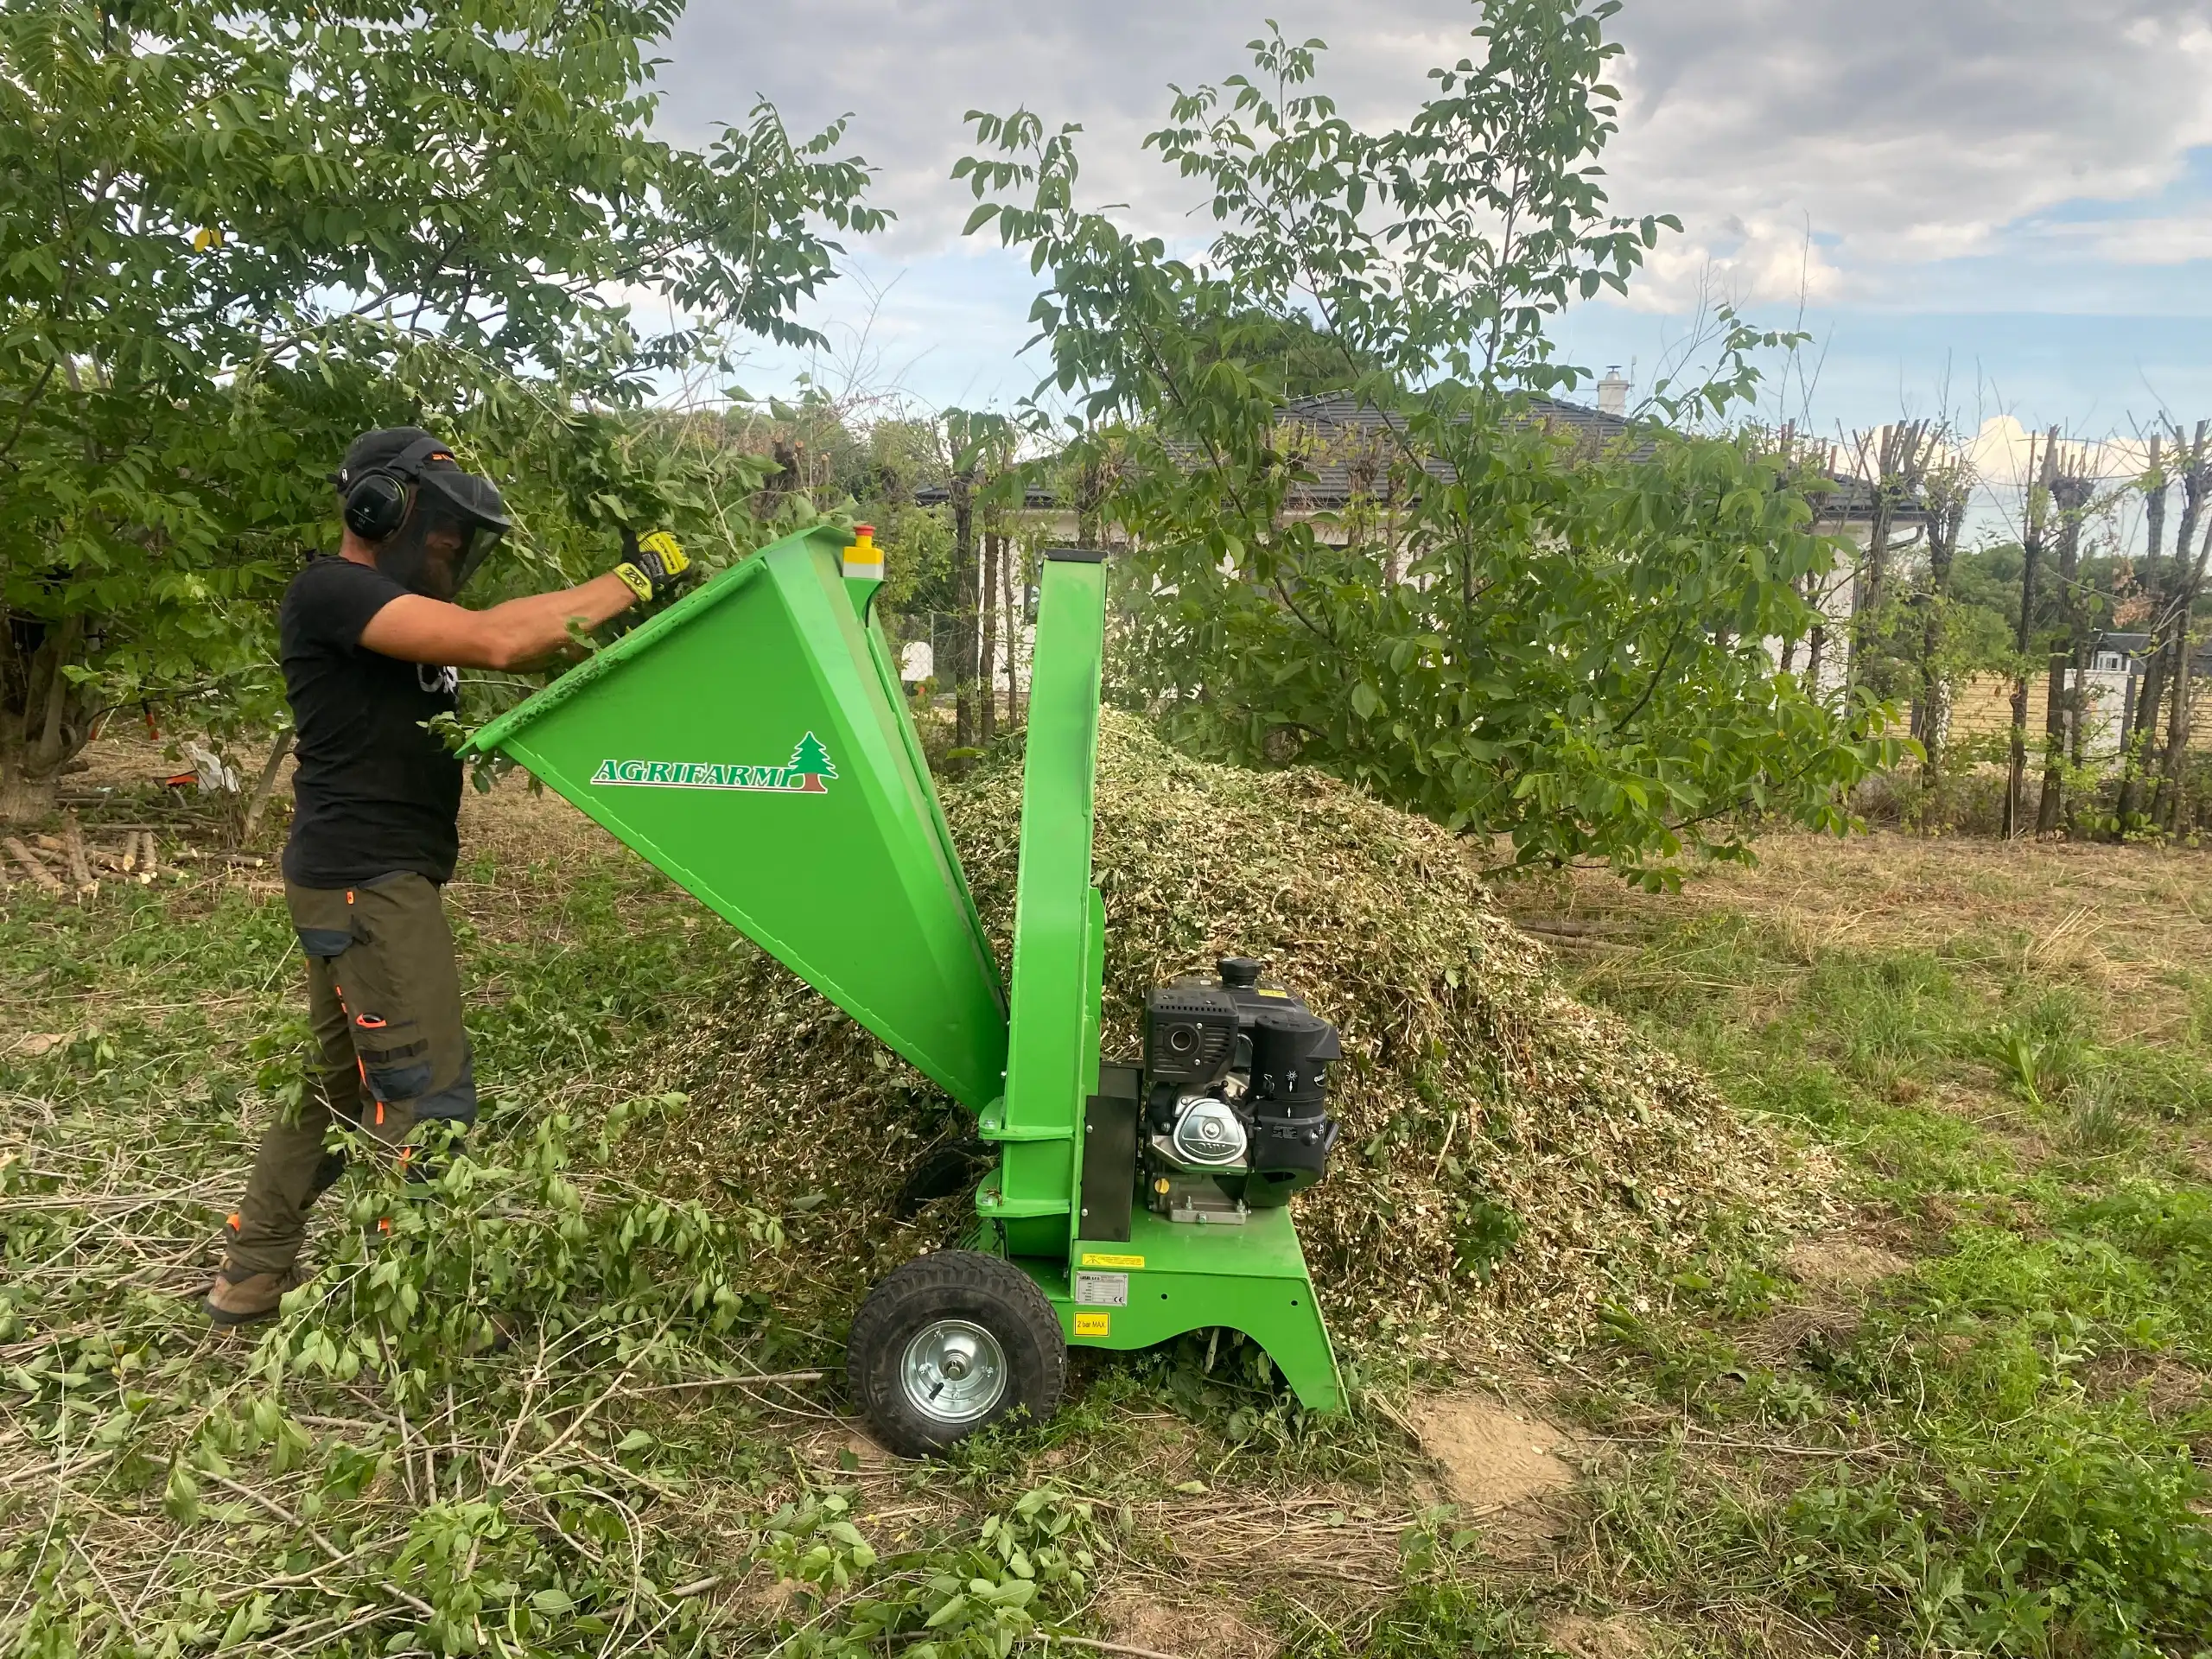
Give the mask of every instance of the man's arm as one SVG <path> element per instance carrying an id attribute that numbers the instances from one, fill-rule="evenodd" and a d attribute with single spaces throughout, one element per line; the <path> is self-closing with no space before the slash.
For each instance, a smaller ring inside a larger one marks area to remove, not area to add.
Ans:
<path id="1" fill-rule="evenodd" d="M 588 629 L 598 626 L 639 602 L 639 595 L 619 575 L 611 572 L 574 588 L 513 600 L 480 612 L 411 593 L 393 599 L 377 612 L 360 633 L 359 645 L 384 655 L 410 663 L 508 671 L 539 662 L 570 642 L 570 621 Z"/>

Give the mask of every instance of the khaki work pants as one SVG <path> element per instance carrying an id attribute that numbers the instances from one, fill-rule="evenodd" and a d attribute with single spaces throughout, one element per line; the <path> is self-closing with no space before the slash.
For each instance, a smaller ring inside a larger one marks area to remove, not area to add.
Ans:
<path id="1" fill-rule="evenodd" d="M 299 1110 L 271 1125 L 260 1143 L 243 1201 L 231 1223 L 228 1257 L 236 1269 L 282 1274 L 292 1268 L 304 1241 L 308 1209 L 344 1173 L 346 1154 L 325 1150 L 326 1133 L 334 1120 L 359 1132 L 397 1160 L 406 1158 L 406 1143 L 416 1123 L 426 1121 L 474 1122 L 476 1097 L 452 942 L 437 886 L 416 873 L 397 873 L 350 889 L 321 890 L 286 884 L 287 903 L 305 956 L 310 1019 L 315 1050 Z"/>

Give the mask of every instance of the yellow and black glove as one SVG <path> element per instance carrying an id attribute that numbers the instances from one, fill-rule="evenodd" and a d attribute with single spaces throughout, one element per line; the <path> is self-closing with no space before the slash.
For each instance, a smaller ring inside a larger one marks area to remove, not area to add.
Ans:
<path id="1" fill-rule="evenodd" d="M 626 559 L 613 570 L 645 603 L 669 593 L 682 583 L 690 570 L 690 561 L 672 533 L 657 530 L 640 538 L 626 527 L 622 533 Z"/>

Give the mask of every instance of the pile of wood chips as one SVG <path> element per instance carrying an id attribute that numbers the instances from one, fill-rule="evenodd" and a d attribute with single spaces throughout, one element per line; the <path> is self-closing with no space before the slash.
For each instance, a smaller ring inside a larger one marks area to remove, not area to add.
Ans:
<path id="1" fill-rule="evenodd" d="M 1634 1300 L 1698 1252 L 1705 1230 L 1724 1213 L 1783 1232 L 1802 1224 L 1821 1182 L 1770 1129 L 1740 1118 L 1686 1065 L 1558 989 L 1547 951 L 1495 912 L 1467 842 L 1309 770 L 1263 773 L 1195 762 L 1164 747 L 1141 722 L 1109 714 L 1101 737 L 1095 868 L 1108 911 L 1107 1052 L 1135 1056 L 1145 989 L 1231 954 L 1250 955 L 1340 1028 L 1347 1059 L 1332 1071 L 1332 1109 L 1344 1128 L 1327 1181 L 1294 1202 L 1300 1233 L 1334 1332 L 1357 1351 L 1444 1359 L 1491 1351 L 1500 1340 L 1569 1342 L 1603 1302 Z M 934 1141 L 969 1131 L 969 1121 L 853 1022 L 763 955 L 738 967 L 716 1009 L 677 1044 L 658 1046 L 628 1084 L 691 1096 L 639 1149 L 652 1180 L 707 1198 L 723 1193 L 787 1217 L 786 1281 L 770 1294 L 817 1292 L 827 1316 L 893 1264 L 946 1237 L 963 1198 L 909 1226 L 887 1213 L 903 1176 Z M 981 912 L 1004 957 L 1012 915 L 1020 815 L 1020 757 L 1007 754 L 944 789 L 944 804 Z"/>

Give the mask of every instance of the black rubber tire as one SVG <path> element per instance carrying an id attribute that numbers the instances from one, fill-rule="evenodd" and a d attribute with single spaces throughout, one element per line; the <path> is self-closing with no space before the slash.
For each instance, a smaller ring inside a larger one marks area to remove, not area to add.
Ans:
<path id="1" fill-rule="evenodd" d="M 1040 1421 L 1057 1410 L 1065 1381 L 1067 1350 L 1056 1312 L 1029 1276 L 1001 1257 L 967 1249 L 933 1252 L 906 1263 L 875 1284 L 854 1319 L 848 1341 L 848 1387 L 878 1443 L 905 1457 L 931 1456 L 1019 1408 Z M 992 1409 L 973 1421 L 952 1426 L 933 1419 L 909 1402 L 900 1384 L 900 1370 L 909 1343 L 925 1325 L 944 1318 L 963 1319 L 982 1327 L 998 1342 L 1007 1363 L 1007 1386 Z"/>

